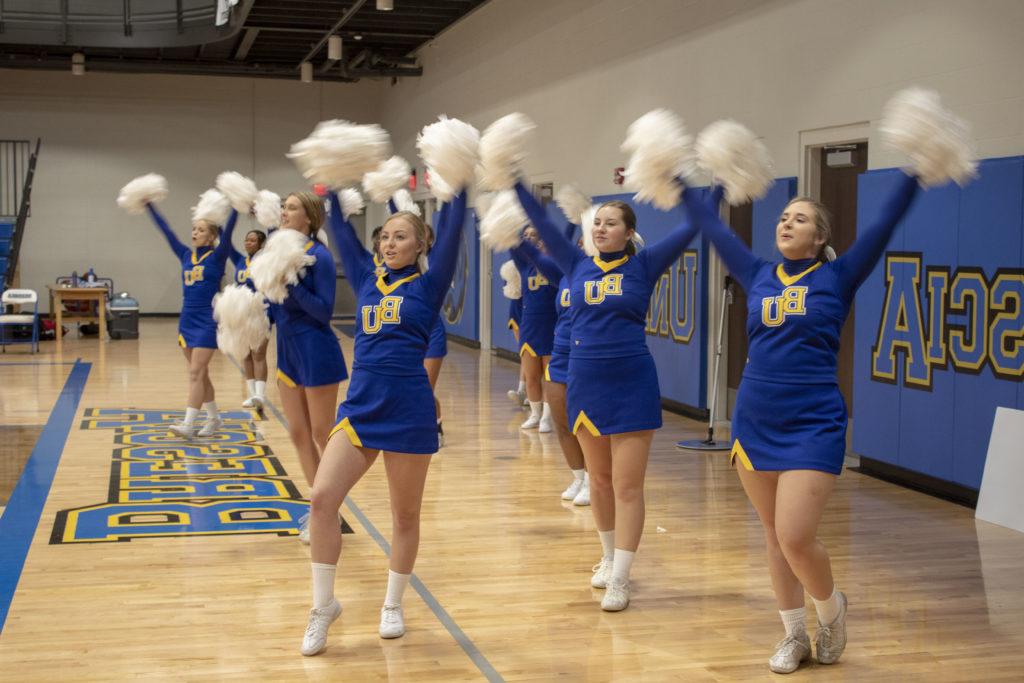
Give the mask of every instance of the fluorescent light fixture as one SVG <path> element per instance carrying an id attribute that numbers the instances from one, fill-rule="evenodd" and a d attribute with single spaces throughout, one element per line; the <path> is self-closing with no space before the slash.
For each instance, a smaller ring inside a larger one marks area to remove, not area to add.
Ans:
<path id="1" fill-rule="evenodd" d="M 394 0 L 376 0 L 376 9 L 379 11 L 390 11 L 394 9 Z"/>
<path id="2" fill-rule="evenodd" d="M 341 35 L 330 35 L 328 41 L 328 59 L 334 61 L 339 61 L 342 57 L 342 47 L 343 43 Z"/>
<path id="3" fill-rule="evenodd" d="M 313 66 L 311 62 L 305 61 L 300 64 L 300 78 L 303 83 L 311 83 L 313 80 Z"/>
<path id="4" fill-rule="evenodd" d="M 85 72 L 85 56 L 82 52 L 77 52 L 72 55 L 71 64 L 72 64 L 71 69 L 73 75 L 83 75 Z"/>

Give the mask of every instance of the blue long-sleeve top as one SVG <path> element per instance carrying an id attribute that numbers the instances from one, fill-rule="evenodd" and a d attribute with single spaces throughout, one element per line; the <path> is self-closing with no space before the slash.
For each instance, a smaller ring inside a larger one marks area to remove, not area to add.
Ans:
<path id="1" fill-rule="evenodd" d="M 910 206 L 917 192 L 917 180 L 905 175 L 891 194 L 878 218 L 863 231 L 848 252 L 830 263 L 812 259 L 789 260 L 773 263 L 757 257 L 717 216 L 717 201 L 713 207 L 692 190 L 684 190 L 684 206 L 693 223 L 710 239 L 730 272 L 747 293 L 748 311 L 746 327 L 749 341 L 748 361 L 743 375 L 753 379 L 798 384 L 835 383 L 840 334 L 856 291 L 878 261 L 895 228 Z"/>
<path id="2" fill-rule="evenodd" d="M 230 258 L 235 268 L 235 283 L 241 285 L 245 286 L 254 291 L 256 291 L 255 285 L 252 280 L 250 272 L 251 257 L 235 249 L 231 250 Z"/>
<path id="3" fill-rule="evenodd" d="M 557 318 L 554 330 L 553 353 L 560 354 L 569 354 L 571 347 L 571 290 L 568 276 L 563 273 L 554 260 L 539 251 L 532 243 L 524 240 L 517 248 L 522 256 L 534 263 L 538 270 L 551 282 L 558 281 L 555 307 Z M 569 223 L 565 230 L 565 237 L 572 242 L 577 226 Z"/>
<path id="4" fill-rule="evenodd" d="M 325 330 L 331 334 L 330 321 L 333 313 L 336 289 L 336 271 L 334 259 L 329 249 L 317 240 L 309 240 L 306 245 L 307 252 L 315 258 L 315 262 L 307 268 L 297 283 L 288 287 L 288 295 L 281 304 L 270 304 L 274 320 L 278 326 L 279 333 L 287 337 L 294 337 L 310 330 Z"/>
<path id="5" fill-rule="evenodd" d="M 555 307 L 558 291 L 556 284 L 561 275 L 561 271 L 555 265 L 554 272 L 559 276 L 551 277 L 546 276 L 531 259 L 525 257 L 522 244 L 509 250 L 510 255 L 520 275 L 523 306 L 523 319 L 537 321 L 537 324 L 547 324 L 554 325 L 557 314 Z M 534 253 L 539 253 L 534 247 Z"/>
<path id="6" fill-rule="evenodd" d="M 586 257 L 548 218 L 544 210 L 520 181 L 515 187 L 518 198 L 531 222 L 540 233 L 552 258 L 569 278 L 571 304 L 571 356 L 582 358 L 612 358 L 648 354 L 644 330 L 651 293 L 660 276 L 679 256 L 698 230 L 686 220 L 665 237 L 634 256 L 625 252 L 601 253 L 596 257 Z"/>
<path id="7" fill-rule="evenodd" d="M 330 227 L 338 249 L 347 278 L 357 298 L 357 310 L 353 369 L 361 368 L 383 374 L 399 376 L 419 375 L 425 372 L 423 363 L 430 334 L 454 275 L 466 210 L 466 193 L 462 192 L 452 202 L 442 207 L 429 269 L 420 274 L 416 263 L 396 270 L 383 265 L 384 272 L 378 276 L 373 257 L 361 244 L 351 224 L 343 218 L 338 197 L 331 193 Z"/>
<path id="8" fill-rule="evenodd" d="M 212 308 L 213 297 L 219 292 L 227 260 L 232 250 L 231 241 L 238 215 L 236 211 L 232 210 L 216 247 L 201 247 L 193 251 L 182 243 L 173 232 L 166 221 L 153 204 L 146 204 L 147 208 L 153 220 L 162 233 L 181 264 L 182 272 L 182 288 L 183 308 L 193 309 Z"/>

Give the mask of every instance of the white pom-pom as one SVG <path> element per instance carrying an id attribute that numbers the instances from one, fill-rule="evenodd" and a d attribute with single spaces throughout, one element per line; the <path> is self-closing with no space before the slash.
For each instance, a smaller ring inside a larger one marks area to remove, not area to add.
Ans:
<path id="1" fill-rule="evenodd" d="M 214 297 L 214 319 L 218 322 L 217 333 L 217 342 L 220 349 L 240 361 L 252 351 L 259 348 L 269 337 L 270 329 L 269 319 L 266 314 L 267 304 L 263 297 L 245 286 L 233 284 Z"/>
<path id="2" fill-rule="evenodd" d="M 268 190 L 262 190 L 258 192 L 254 205 L 254 211 L 257 222 L 262 226 L 266 228 L 273 228 L 279 226 L 282 213 L 281 200 L 277 194 Z"/>
<path id="3" fill-rule="evenodd" d="M 908 156 L 913 170 L 923 186 L 936 186 L 951 180 L 962 186 L 977 174 L 977 164 L 970 136 L 969 125 L 943 106 L 937 92 L 918 88 L 910 88 L 897 94 L 887 103 L 879 129 L 883 141 L 887 146 Z"/>
<path id="4" fill-rule="evenodd" d="M 479 182 L 482 189 L 498 191 L 512 188 L 521 172 L 521 166 L 526 156 L 526 148 L 532 133 L 536 127 L 532 120 L 520 113 L 512 113 L 493 122 L 484 132 L 480 139 L 480 175 Z"/>
<path id="5" fill-rule="evenodd" d="M 720 120 L 708 125 L 698 136 L 696 144 L 698 164 L 711 175 L 715 182 L 723 186 L 727 203 L 738 206 L 763 196 L 773 181 L 772 163 L 767 149 L 761 140 L 749 129 L 734 120 Z"/>
<path id="6" fill-rule="evenodd" d="M 306 268 L 316 262 L 316 258 L 307 252 L 306 247 L 308 240 L 307 236 L 295 230 L 287 229 L 278 229 L 270 235 L 265 246 L 253 259 L 250 265 L 250 273 L 257 290 L 273 303 L 281 303 L 287 296 L 287 285 L 296 284 Z"/>
<path id="7" fill-rule="evenodd" d="M 563 186 L 556 194 L 555 201 L 557 205 L 570 222 L 580 224 L 583 214 L 592 207 L 591 198 L 584 194 L 579 188 L 572 184 L 568 184 Z"/>
<path id="8" fill-rule="evenodd" d="M 481 219 L 485 216 L 497 194 L 493 192 L 484 192 L 477 195 L 475 199 L 475 210 L 477 217 Z"/>
<path id="9" fill-rule="evenodd" d="M 679 204 L 681 188 L 676 178 L 690 173 L 693 166 L 692 141 L 679 117 L 666 109 L 656 109 L 642 116 L 631 124 L 621 150 L 631 155 L 624 173 L 624 184 L 626 188 L 635 191 L 635 200 L 650 203 L 662 210 L 668 210 Z"/>
<path id="10" fill-rule="evenodd" d="M 362 195 L 355 188 L 345 188 L 338 193 L 339 200 L 342 210 L 343 216 L 346 220 L 351 216 L 358 214 L 362 211 L 365 205 Z"/>
<path id="11" fill-rule="evenodd" d="M 232 207 L 227 197 L 212 187 L 201 194 L 198 204 L 192 208 L 192 222 L 203 220 L 218 226 L 224 225 L 228 218 Z"/>
<path id="12" fill-rule="evenodd" d="M 437 122 L 425 126 L 418 135 L 416 144 L 422 158 L 429 168 L 431 190 L 439 200 L 447 202 L 451 200 L 457 192 L 467 187 L 472 183 L 478 161 L 480 136 L 474 127 L 460 120 L 448 118 L 442 115 Z"/>
<path id="13" fill-rule="evenodd" d="M 332 120 L 319 123 L 310 136 L 294 144 L 287 156 L 292 159 L 305 177 L 316 183 L 321 183 L 333 189 L 357 184 L 364 175 L 377 169 L 391 151 L 390 137 L 384 129 L 375 124 L 359 125 L 343 120 Z"/>
<path id="14" fill-rule="evenodd" d="M 521 243 L 521 233 L 524 226 L 528 223 L 528 219 L 520 204 L 514 191 L 510 190 L 497 192 L 486 213 L 482 217 L 480 225 L 481 240 L 494 251 L 501 251 L 509 249 Z"/>
<path id="15" fill-rule="evenodd" d="M 365 174 L 362 181 L 364 189 L 372 201 L 379 203 L 386 203 L 397 192 L 408 184 L 411 171 L 410 164 L 403 158 L 399 156 L 392 156 L 381 164 L 375 170 Z"/>
<path id="16" fill-rule="evenodd" d="M 520 299 L 522 295 L 521 290 L 521 276 L 515 264 L 511 259 L 503 263 L 500 268 L 499 273 L 505 283 L 503 287 L 503 295 L 509 299 Z"/>
<path id="17" fill-rule="evenodd" d="M 582 242 L 582 247 L 585 254 L 591 257 L 597 256 L 598 250 L 593 240 L 594 221 L 600 205 L 592 204 L 581 216 Z"/>
<path id="18" fill-rule="evenodd" d="M 321 227 L 317 232 L 316 236 L 318 241 L 325 246 L 329 246 L 329 238 L 327 229 Z"/>
<path id="19" fill-rule="evenodd" d="M 258 194 L 258 188 L 252 180 L 236 172 L 228 171 L 219 174 L 215 182 L 215 186 L 223 195 L 227 197 L 232 207 L 241 214 L 248 214 L 252 208 Z"/>
<path id="20" fill-rule="evenodd" d="M 153 173 L 137 177 L 128 183 L 122 188 L 116 201 L 117 205 L 130 213 L 143 213 L 147 203 L 156 203 L 165 199 L 168 193 L 168 186 L 166 180 L 163 176 Z"/>
<path id="21" fill-rule="evenodd" d="M 403 188 L 396 191 L 392 197 L 398 211 L 402 211 L 412 213 L 420 217 L 422 213 L 419 206 L 413 199 L 409 191 Z"/>
<path id="22" fill-rule="evenodd" d="M 835 261 L 837 257 L 836 253 L 832 246 L 826 245 L 824 249 L 824 254 L 826 258 L 829 262 Z"/>

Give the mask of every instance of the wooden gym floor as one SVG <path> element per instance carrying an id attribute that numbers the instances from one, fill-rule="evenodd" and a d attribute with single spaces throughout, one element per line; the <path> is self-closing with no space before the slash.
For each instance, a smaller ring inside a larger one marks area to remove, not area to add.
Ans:
<path id="1" fill-rule="evenodd" d="M 66 338 L 60 356 L 48 342 L 36 356 L 17 346 L 0 355 L 0 505 L 9 505 L 0 522 L 0 681 L 202 680 L 659 680 L 714 681 L 771 679 L 765 663 L 782 631 L 767 577 L 761 529 L 724 455 L 677 451 L 676 440 L 702 436 L 703 425 L 666 412 L 647 470 L 647 526 L 634 568 L 633 601 L 625 613 L 603 613 L 588 577 L 600 551 L 591 515 L 558 499 L 569 478 L 554 435 L 519 432 L 524 415 L 504 397 L 517 378 L 518 365 L 452 343 L 439 385 L 448 445 L 433 459 L 425 497 L 420 555 L 405 602 L 408 633 L 396 641 L 381 641 L 376 632 L 387 572 L 386 548 L 391 526 L 384 472 L 378 464 L 355 489 L 342 512 L 354 532 L 346 535 L 336 590 L 345 610 L 321 656 L 306 659 L 298 653 L 310 600 L 309 553 L 293 536 L 307 490 L 275 406 L 262 420 L 239 409 L 245 383 L 233 362 L 218 354 L 211 368 L 220 408 L 232 411 L 225 439 L 186 451 L 160 428 L 183 407 L 185 378 L 173 320 L 144 320 L 138 342 Z M 1012 680 L 1024 679 L 1024 535 L 973 519 L 973 511 L 848 471 L 841 477 L 821 528 L 840 586 L 850 597 L 849 645 L 840 665 L 803 667 L 792 680 L 925 681 Z M 341 337 L 346 359 L 351 362 L 351 339 Z"/>

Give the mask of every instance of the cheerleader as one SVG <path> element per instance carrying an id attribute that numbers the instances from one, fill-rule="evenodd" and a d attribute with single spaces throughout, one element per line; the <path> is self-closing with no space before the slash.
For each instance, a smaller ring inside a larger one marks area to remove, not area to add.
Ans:
<path id="1" fill-rule="evenodd" d="M 571 293 L 568 279 L 553 261 L 534 247 L 530 242 L 525 241 L 514 249 L 532 263 L 550 281 L 558 281 L 558 297 L 555 304 L 557 316 L 551 355 L 544 374 L 544 394 L 547 398 L 557 435 L 567 464 L 573 475 L 573 480 L 561 495 L 561 499 L 571 501 L 578 506 L 590 505 L 590 490 L 583 452 L 577 439 L 570 429 L 566 404 L 566 387 L 570 347 L 571 307 Z M 566 230 L 566 238 L 572 240 L 576 226 L 570 222 Z"/>
<path id="2" fill-rule="evenodd" d="M 184 419 L 168 428 L 173 434 L 186 439 L 211 436 L 223 425 L 216 405 L 214 388 L 209 377 L 209 364 L 217 345 L 217 325 L 213 317 L 213 298 L 219 291 L 228 258 L 232 250 L 231 240 L 238 214 L 232 209 L 227 221 L 224 233 L 220 236 L 220 227 L 208 220 L 198 219 L 193 222 L 191 234 L 192 248 L 187 247 L 179 241 L 153 203 L 144 204 L 153 220 L 163 234 L 182 267 L 183 304 L 179 319 L 178 342 L 183 350 L 188 371 L 189 383 L 188 399 Z M 201 406 L 205 410 L 207 419 L 201 428 L 197 428 L 195 422 Z"/>
<path id="3" fill-rule="evenodd" d="M 830 216 L 825 206 L 805 196 L 792 199 L 783 210 L 775 228 L 776 246 L 784 259 L 776 264 L 757 257 L 717 217 L 717 200 L 707 204 L 692 190 L 684 191 L 684 203 L 691 220 L 711 240 L 732 275 L 747 293 L 749 353 L 738 394 L 732 428 L 733 443 L 731 455 L 741 482 L 764 527 L 771 580 L 786 633 L 769 662 L 772 671 L 789 674 L 810 657 L 811 647 L 806 630 L 805 589 L 815 604 L 819 627 L 814 641 L 818 663 L 834 664 L 846 645 L 847 598 L 835 587 L 828 552 L 816 536 L 822 513 L 842 469 L 846 448 L 847 411 L 835 377 L 840 334 L 857 289 L 875 266 L 893 232 L 916 196 L 917 179 L 904 175 L 893 192 L 876 223 L 862 230 L 850 251 L 837 259 L 830 246 Z"/>
<path id="4" fill-rule="evenodd" d="M 269 338 L 257 349 L 250 352 L 243 361 L 243 368 L 248 396 L 242 405 L 246 408 L 250 408 L 262 412 L 265 401 L 265 390 L 268 373 L 266 354 Z M 245 286 L 254 291 L 255 287 L 250 276 L 249 268 L 251 260 L 264 246 L 267 236 L 265 232 L 253 229 L 246 234 L 244 242 L 245 254 L 232 249 L 231 259 L 235 267 L 235 280 L 237 284 Z"/>
<path id="5" fill-rule="evenodd" d="M 348 377 L 342 352 L 330 325 L 335 299 L 336 268 L 331 252 L 315 237 L 324 220 L 323 200 L 312 192 L 291 193 L 283 203 L 279 229 L 295 230 L 308 237 L 307 252 L 316 259 L 295 285 L 288 287 L 288 295 L 281 304 L 271 304 L 272 317 L 276 324 L 277 364 L 277 385 L 290 436 L 307 482 L 312 488 L 320 461 L 332 429 L 339 383 Z M 308 515 L 300 519 L 300 541 L 309 544 Z"/>
<path id="6" fill-rule="evenodd" d="M 521 293 L 520 295 L 510 299 L 507 326 L 511 331 L 518 347 L 520 338 L 519 330 L 522 317 L 523 305 Z M 524 366 L 520 364 L 519 380 L 517 388 L 508 390 L 507 395 L 510 400 L 518 406 L 521 407 L 528 404 L 526 389 L 526 384 L 524 370 Z"/>
<path id="7" fill-rule="evenodd" d="M 542 379 L 551 355 L 557 314 L 555 307 L 558 290 L 533 263 L 522 257 L 519 251 L 512 249 L 510 254 L 524 284 L 522 291 L 523 310 L 519 331 L 520 355 L 530 409 L 530 415 L 519 427 L 525 430 L 537 428 L 540 433 L 552 432 L 550 405 L 544 400 Z M 541 250 L 545 249 L 535 227 L 527 227 L 523 234 L 525 239 Z"/>
<path id="8" fill-rule="evenodd" d="M 466 198 L 464 190 L 442 208 L 438 238 L 428 271 L 420 272 L 419 259 L 428 249 L 427 229 L 421 218 L 412 212 L 398 212 L 389 217 L 380 233 L 379 248 L 384 261 L 384 274 L 376 275 L 372 256 L 360 243 L 351 225 L 342 216 L 337 196 L 332 195 L 330 223 L 348 280 L 358 297 L 353 372 L 345 401 L 338 407 L 337 420 L 314 485 L 311 500 L 313 603 L 301 651 L 305 655 L 316 655 L 325 648 L 329 625 L 341 614 L 341 606 L 334 596 L 334 580 L 343 539 L 334 517 L 347 494 L 383 451 L 389 487 L 394 528 L 387 589 L 378 634 L 383 638 L 398 638 L 406 632 L 400 599 L 411 577 L 419 543 L 419 515 L 430 456 L 438 450 L 438 437 L 430 383 L 423 363 L 430 334 L 453 277 L 464 218 Z"/>
<path id="9" fill-rule="evenodd" d="M 676 228 L 663 240 L 639 253 L 635 249 L 636 221 L 630 205 L 617 200 L 600 205 L 593 223 L 593 240 L 599 253 L 592 258 L 582 253 L 548 218 L 544 209 L 519 181 L 514 189 L 532 224 L 537 228 L 553 259 L 569 279 L 571 321 L 566 399 L 568 419 L 585 455 L 590 482 L 591 505 L 603 548 L 602 560 L 595 566 L 591 586 L 607 589 L 601 604 L 605 611 L 621 611 L 628 606 L 630 594 L 629 573 L 642 533 L 645 514 L 643 484 L 653 434 L 661 425 L 660 389 L 654 362 L 646 343 L 644 328 L 650 298 L 655 283 L 697 233 L 687 223 Z"/>
<path id="10" fill-rule="evenodd" d="M 436 396 L 436 386 L 443 363 L 447 353 L 447 336 L 445 326 L 440 314 L 432 327 L 424 362 L 431 388 L 434 393 L 434 401 L 435 405 L 439 447 L 444 447 L 444 437 L 440 402 Z M 434 231 L 427 225 L 428 246 L 427 251 L 428 257 L 431 252 L 435 239 Z"/>

